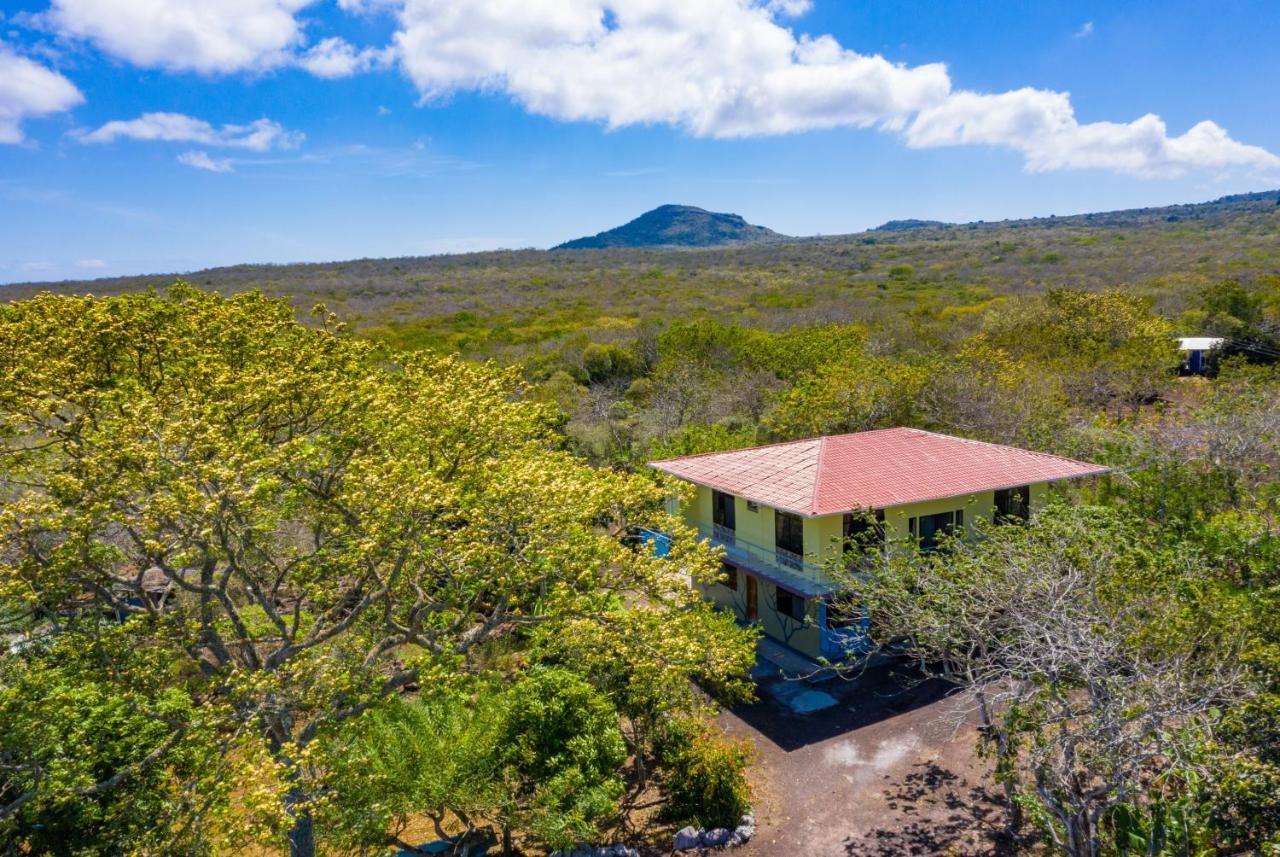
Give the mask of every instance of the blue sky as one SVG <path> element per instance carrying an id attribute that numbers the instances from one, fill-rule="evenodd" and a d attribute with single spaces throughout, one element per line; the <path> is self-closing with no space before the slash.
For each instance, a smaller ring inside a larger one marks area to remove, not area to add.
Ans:
<path id="1" fill-rule="evenodd" d="M 703 0 L 0 0 L 0 282 L 183 271 L 236 262 L 312 261 L 548 245 L 616 225 L 658 204 L 676 201 L 729 212 L 792 235 L 851 232 L 904 216 L 959 221 L 1070 213 L 1198 200 L 1280 186 L 1279 15 L 1274 2 L 1075 2 Z"/>

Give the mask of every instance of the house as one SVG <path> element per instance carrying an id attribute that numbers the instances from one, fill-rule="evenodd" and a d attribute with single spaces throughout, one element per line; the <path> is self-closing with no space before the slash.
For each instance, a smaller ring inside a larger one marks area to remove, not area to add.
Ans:
<path id="1" fill-rule="evenodd" d="M 1205 360 L 1207 352 L 1222 346 L 1225 340 L 1220 337 L 1179 337 L 1179 348 L 1184 360 L 1183 369 L 1186 373 L 1195 375 L 1204 374 L 1206 367 Z"/>
<path id="2" fill-rule="evenodd" d="M 1108 468 L 1052 455 L 909 428 L 892 428 L 654 461 L 650 466 L 696 486 L 696 495 L 681 514 L 710 542 L 725 548 L 722 582 L 701 586 L 703 594 L 747 622 L 758 622 L 766 635 L 810 657 L 838 658 L 866 643 L 864 629 L 844 626 L 827 612 L 827 601 L 841 586 L 823 569 L 853 537 L 879 539 L 914 538 L 923 549 L 932 549 L 943 532 L 971 533 L 978 519 L 1027 518 L 1046 498 L 1050 483 L 1106 473 Z"/>

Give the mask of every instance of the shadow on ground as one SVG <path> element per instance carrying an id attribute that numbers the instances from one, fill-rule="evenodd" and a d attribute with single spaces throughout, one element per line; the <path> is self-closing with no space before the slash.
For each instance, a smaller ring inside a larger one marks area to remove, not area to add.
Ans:
<path id="1" fill-rule="evenodd" d="M 917 763 L 903 781 L 885 790 L 889 808 L 895 811 L 900 820 L 892 826 L 873 829 L 863 836 L 846 840 L 845 849 L 847 855 L 877 855 L 881 857 L 899 857 L 903 855 L 952 853 L 983 854 L 1001 857 L 1023 853 L 1031 841 L 1010 837 L 1004 829 L 1005 811 L 999 797 L 988 789 L 972 785 L 952 772 L 932 762 Z"/>
<path id="2" fill-rule="evenodd" d="M 752 704 L 735 706 L 731 711 L 762 736 L 787 753 L 941 701 L 953 687 L 937 679 L 925 679 L 909 664 L 894 662 L 867 669 L 854 677 L 844 678 L 831 673 L 823 681 L 789 679 L 777 676 L 758 679 L 758 700 Z M 800 715 L 783 701 L 797 696 L 794 691 L 801 685 L 829 696 L 835 701 L 827 707 Z"/>

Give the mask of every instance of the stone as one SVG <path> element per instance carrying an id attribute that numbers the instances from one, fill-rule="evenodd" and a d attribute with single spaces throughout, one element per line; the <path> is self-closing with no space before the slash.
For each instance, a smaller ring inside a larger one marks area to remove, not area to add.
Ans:
<path id="1" fill-rule="evenodd" d="M 731 835 L 731 831 L 724 828 L 716 828 L 708 831 L 702 836 L 702 844 L 706 847 L 721 847 L 727 843 Z"/>
<path id="2" fill-rule="evenodd" d="M 693 826 L 688 826 L 678 831 L 675 835 L 673 843 L 674 850 L 680 851 L 698 849 L 702 844 L 702 837 L 703 831 Z"/>
<path id="3" fill-rule="evenodd" d="M 736 844 L 742 844 L 751 839 L 755 833 L 755 824 L 740 824 L 733 832 L 731 836 L 731 840 L 737 840 Z"/>
<path id="4" fill-rule="evenodd" d="M 739 822 L 739 826 L 750 826 L 754 827 L 756 822 L 755 816 L 751 811 L 742 816 Z"/>

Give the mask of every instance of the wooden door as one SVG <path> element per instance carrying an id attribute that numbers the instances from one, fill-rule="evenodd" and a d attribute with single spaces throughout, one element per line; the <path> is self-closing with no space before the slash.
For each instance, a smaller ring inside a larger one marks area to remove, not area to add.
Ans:
<path id="1" fill-rule="evenodd" d="M 758 620 L 758 603 L 757 580 L 753 575 L 744 573 L 746 588 L 746 619 L 753 622 Z"/>

